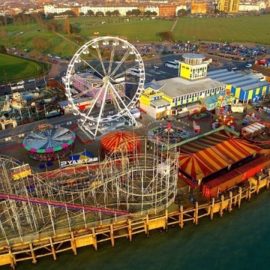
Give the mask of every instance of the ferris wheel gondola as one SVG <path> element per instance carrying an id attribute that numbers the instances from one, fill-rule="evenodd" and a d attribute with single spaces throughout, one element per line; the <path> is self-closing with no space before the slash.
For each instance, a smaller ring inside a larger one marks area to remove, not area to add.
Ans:
<path id="1" fill-rule="evenodd" d="M 122 38 L 106 36 L 96 38 L 91 40 L 82 46 L 74 55 L 68 66 L 65 82 L 66 94 L 68 100 L 72 106 L 74 114 L 81 116 L 79 122 L 81 127 L 93 138 L 95 138 L 106 129 L 105 126 L 113 126 L 115 120 L 124 119 L 125 123 L 135 126 L 137 122 L 131 110 L 135 108 L 141 93 L 144 89 L 145 75 L 144 63 L 137 49 L 131 44 Z M 80 98 L 88 99 L 91 103 L 88 107 L 82 110 L 76 106 L 76 99 Z M 136 72 L 129 72 L 132 70 L 136 70 Z"/>

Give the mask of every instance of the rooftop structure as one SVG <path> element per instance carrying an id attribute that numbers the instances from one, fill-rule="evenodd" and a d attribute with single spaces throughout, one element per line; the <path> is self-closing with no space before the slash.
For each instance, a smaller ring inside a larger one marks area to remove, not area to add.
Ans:
<path id="1" fill-rule="evenodd" d="M 188 98 L 192 97 L 193 94 L 199 94 L 195 96 L 197 96 L 208 95 L 213 92 L 220 90 L 221 92 L 222 88 L 223 90 L 224 84 L 218 81 L 214 80 L 210 78 L 205 78 L 198 81 L 189 81 L 179 77 L 158 81 L 157 83 L 161 86 L 160 90 L 164 92 L 164 94 L 174 99 L 175 103 L 180 98 L 188 95 Z"/>
<path id="2" fill-rule="evenodd" d="M 223 128 L 192 138 L 186 141 L 181 144 L 181 151 L 179 159 L 180 167 L 180 171 L 182 172 L 183 176 L 188 182 L 201 184 L 200 183 L 208 177 L 226 168 L 230 169 L 231 166 L 243 160 L 260 152 L 261 148 L 237 137 L 237 136 L 228 129 Z"/>
<path id="3" fill-rule="evenodd" d="M 180 69 L 179 73 L 180 77 L 190 80 L 196 80 L 204 78 L 207 76 L 207 72 L 208 64 L 210 63 L 209 61 L 205 61 L 205 56 L 201 54 L 187 53 L 182 56 L 183 60 L 183 61 L 180 62 Z"/>
<path id="4" fill-rule="evenodd" d="M 229 71 L 226 69 L 221 69 L 219 70 L 215 70 L 208 73 L 209 77 L 213 79 L 221 82 L 226 84 L 226 89 L 230 90 L 235 97 L 241 101 L 247 102 L 258 99 L 264 96 L 269 93 L 270 89 L 270 83 L 266 81 L 261 81 L 257 76 L 250 74 L 246 74 L 239 72 Z"/>

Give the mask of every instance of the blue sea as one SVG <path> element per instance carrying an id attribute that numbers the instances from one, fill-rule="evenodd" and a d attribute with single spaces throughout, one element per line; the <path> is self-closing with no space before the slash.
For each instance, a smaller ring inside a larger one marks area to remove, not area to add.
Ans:
<path id="1" fill-rule="evenodd" d="M 222 218 L 216 216 L 212 222 L 207 218 L 200 220 L 199 225 L 187 224 L 182 231 L 177 226 L 174 228 L 169 228 L 167 232 L 161 231 L 150 232 L 150 238 L 143 235 L 134 236 L 132 243 L 125 239 L 118 239 L 115 243 L 115 247 L 111 247 L 109 243 L 100 244 L 97 252 L 91 247 L 84 248 L 78 250 L 78 255 L 75 256 L 70 253 L 59 254 L 56 262 L 51 257 L 40 259 L 36 265 L 32 265 L 30 261 L 18 264 L 17 270 L 93 270 L 146 269 L 153 270 L 170 269 L 174 270 L 215 269 L 261 269 L 270 269 L 270 193 L 266 191 L 253 199 L 249 202 L 244 202 L 240 209 L 235 209 L 230 213 L 225 213 Z"/>

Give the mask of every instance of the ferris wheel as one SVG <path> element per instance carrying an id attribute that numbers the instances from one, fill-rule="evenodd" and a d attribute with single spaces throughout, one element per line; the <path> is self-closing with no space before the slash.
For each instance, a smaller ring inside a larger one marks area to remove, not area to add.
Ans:
<path id="1" fill-rule="evenodd" d="M 75 54 L 69 64 L 66 75 L 65 80 L 66 95 L 69 102 L 71 104 L 73 113 L 80 116 L 79 125 L 84 130 L 93 138 L 109 130 L 113 130 L 122 125 L 129 125 L 136 126 L 137 122 L 133 113 L 141 93 L 144 89 L 145 75 L 144 63 L 137 49 L 131 44 L 122 38 L 106 36 L 95 38 L 84 44 Z"/>

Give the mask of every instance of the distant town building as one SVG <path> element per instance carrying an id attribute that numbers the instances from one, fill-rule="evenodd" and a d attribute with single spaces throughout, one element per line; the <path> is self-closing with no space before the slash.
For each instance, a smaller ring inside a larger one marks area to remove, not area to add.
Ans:
<path id="1" fill-rule="evenodd" d="M 208 5 L 207 1 L 203 1 L 193 0 L 191 4 L 191 14 L 206 14 L 208 11 Z"/>
<path id="2" fill-rule="evenodd" d="M 126 16 L 126 13 L 135 9 L 139 9 L 138 8 L 137 6 L 82 6 L 80 9 L 80 13 L 87 14 L 90 10 L 94 12 L 96 14 L 97 12 L 101 12 L 105 15 L 106 15 L 106 11 L 107 12 L 119 11 L 119 15 L 122 16 Z"/>
<path id="3" fill-rule="evenodd" d="M 259 12 L 260 11 L 266 9 L 266 3 L 263 1 L 258 1 L 260 2 L 252 3 L 247 2 L 243 3 L 240 3 L 239 8 L 239 12 L 251 12 L 255 11 Z"/>
<path id="4" fill-rule="evenodd" d="M 226 13 L 236 13 L 240 10 L 239 9 L 240 0 L 218 0 L 218 10 Z"/>
<path id="5" fill-rule="evenodd" d="M 95 14 L 98 12 L 104 14 L 105 16 L 107 12 L 111 12 L 118 11 L 120 16 L 126 16 L 128 12 L 139 9 L 142 13 L 147 12 L 152 12 L 156 14 L 156 16 L 167 17 L 173 17 L 177 16 L 178 11 L 183 9 L 186 10 L 187 6 L 182 4 L 176 5 L 178 4 L 162 4 L 164 3 L 158 4 L 151 3 L 140 3 L 130 5 L 124 4 L 125 5 L 115 4 L 113 5 L 108 3 L 107 5 L 86 5 L 80 6 L 48 5 L 44 5 L 44 11 L 45 15 L 52 14 L 61 14 L 67 11 L 73 11 L 76 15 L 83 14 L 88 14 L 91 10 Z"/>
<path id="6" fill-rule="evenodd" d="M 45 15 L 52 14 L 59 14 L 63 13 L 67 11 L 71 11 L 71 7 L 66 6 L 66 7 L 50 5 L 44 5 L 44 13 Z"/>

